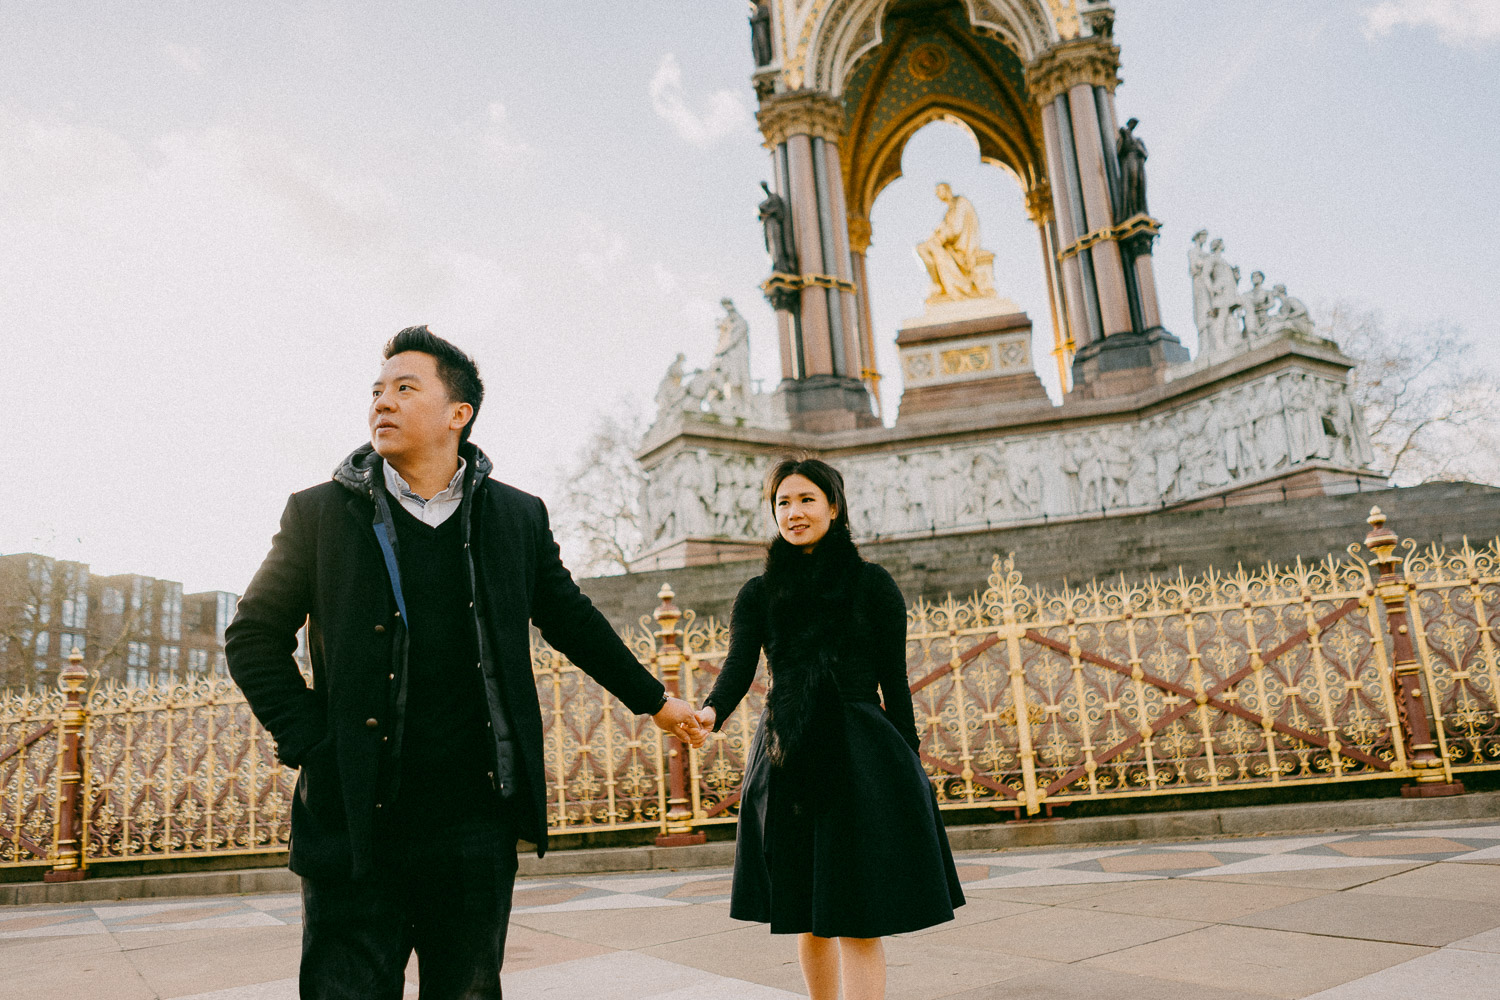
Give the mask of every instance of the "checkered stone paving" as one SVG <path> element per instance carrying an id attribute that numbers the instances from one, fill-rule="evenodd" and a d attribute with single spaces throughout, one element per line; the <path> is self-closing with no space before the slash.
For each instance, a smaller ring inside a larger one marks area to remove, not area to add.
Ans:
<path id="1" fill-rule="evenodd" d="M 1277 997 L 1455 1000 L 1495 996 L 1500 976 L 1500 825 L 1498 821 L 1319 835 L 1036 850 L 959 852 L 956 859 L 970 901 L 950 924 L 887 940 L 891 998 L 1136 997 L 1195 1000 Z M 517 883 L 505 978 L 506 997 L 613 1000 L 768 999 L 804 996 L 792 940 L 728 917 L 729 871 L 689 871 L 522 879 Z M 0 999 L 281 1000 L 295 997 L 301 900 L 293 893 L 14 908 L 0 909 Z"/>

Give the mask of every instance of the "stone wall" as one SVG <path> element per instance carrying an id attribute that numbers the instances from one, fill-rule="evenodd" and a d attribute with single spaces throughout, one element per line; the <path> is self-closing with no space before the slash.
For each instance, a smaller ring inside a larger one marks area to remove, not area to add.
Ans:
<path id="1" fill-rule="evenodd" d="M 992 554 L 1013 554 L 1027 584 L 1053 586 L 1120 574 L 1132 580 L 1151 574 L 1175 574 L 1179 565 L 1189 576 L 1210 566 L 1231 571 L 1238 562 L 1249 566 L 1342 554 L 1349 543 L 1364 539 L 1370 506 L 1380 505 L 1401 537 L 1456 546 L 1465 535 L 1477 544 L 1500 535 L 1500 489 L 1468 483 L 1436 483 L 1413 487 L 1289 499 L 1281 502 L 1143 514 L 927 538 L 865 543 L 860 548 L 867 559 L 881 563 L 893 574 L 909 601 L 921 596 L 937 601 L 950 593 L 963 597 L 985 587 Z M 617 627 L 633 623 L 657 605 L 656 595 L 663 582 L 671 582 L 680 607 L 727 618 L 741 583 L 760 572 L 760 561 L 751 560 L 581 580 L 579 585 Z"/>

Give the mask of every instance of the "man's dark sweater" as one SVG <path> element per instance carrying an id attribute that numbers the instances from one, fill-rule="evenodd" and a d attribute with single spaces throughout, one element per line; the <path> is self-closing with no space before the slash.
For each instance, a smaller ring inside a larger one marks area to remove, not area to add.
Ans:
<path id="1" fill-rule="evenodd" d="M 395 526 L 409 637 L 407 696 L 400 771 L 394 818 L 403 829 L 429 829 L 483 816 L 494 816 L 498 805 L 490 774 L 494 769 L 492 744 L 486 725 L 488 713 L 475 638 L 469 581 L 464 558 L 461 518 L 457 511 L 436 527 L 424 523 L 405 510 L 396 498 L 387 496 Z"/>

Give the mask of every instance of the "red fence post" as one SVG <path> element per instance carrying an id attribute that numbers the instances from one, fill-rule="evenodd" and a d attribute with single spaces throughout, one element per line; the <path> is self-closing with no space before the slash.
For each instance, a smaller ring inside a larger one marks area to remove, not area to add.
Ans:
<path id="1" fill-rule="evenodd" d="M 683 846 L 705 843 L 705 832 L 694 830 L 694 818 L 687 788 L 687 764 L 689 748 L 683 741 L 670 737 L 668 754 L 668 806 L 665 829 L 655 840 L 656 846 Z M 653 614 L 658 623 L 656 655 L 660 678 L 671 697 L 681 698 L 681 671 L 684 658 L 682 650 L 678 644 L 677 623 L 681 618 L 681 612 L 672 602 L 675 595 L 670 585 L 664 584 L 658 595 L 662 603 Z"/>
<path id="2" fill-rule="evenodd" d="M 1419 664 L 1410 633 L 1407 605 L 1407 587 L 1402 558 L 1395 553 L 1399 538 L 1386 524 L 1386 516 L 1374 506 L 1367 521 L 1372 527 L 1363 544 L 1372 552 L 1379 574 L 1376 590 L 1384 605 L 1392 643 L 1393 661 L 1393 687 L 1403 736 L 1407 743 L 1408 765 L 1417 772 L 1416 783 L 1400 789 L 1404 797 L 1433 797 L 1461 794 L 1465 791 L 1461 782 L 1447 780 L 1435 740 L 1436 706 L 1429 707 L 1423 695 Z"/>
<path id="3" fill-rule="evenodd" d="M 65 696 L 59 737 L 60 751 L 60 765 L 57 819 L 56 856 L 54 866 L 42 876 L 46 882 L 63 882 L 81 880 L 87 876 L 81 841 L 83 828 L 82 757 L 81 741 L 86 718 L 83 702 L 83 689 L 87 676 L 83 668 L 81 652 L 75 647 L 70 653 L 68 665 L 60 676 L 60 684 Z"/>

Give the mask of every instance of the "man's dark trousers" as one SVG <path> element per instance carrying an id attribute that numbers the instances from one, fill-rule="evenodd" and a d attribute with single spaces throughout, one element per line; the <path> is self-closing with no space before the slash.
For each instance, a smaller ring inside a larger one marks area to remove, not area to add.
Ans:
<path id="1" fill-rule="evenodd" d="M 501 997 L 500 976 L 517 864 L 516 835 L 509 823 L 477 820 L 424 835 L 414 831 L 403 837 L 382 837 L 377 843 L 377 873 L 355 880 L 303 878 L 304 925 L 300 988 L 302 997 L 326 1000 L 401 1000 L 408 957 L 416 951 L 421 1000 L 488 1000 Z"/>

